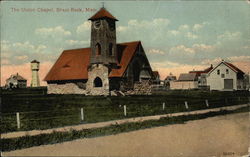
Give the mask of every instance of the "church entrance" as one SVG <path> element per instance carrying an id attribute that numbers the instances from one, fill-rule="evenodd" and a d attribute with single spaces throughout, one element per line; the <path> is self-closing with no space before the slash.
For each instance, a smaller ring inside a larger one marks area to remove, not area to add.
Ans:
<path id="1" fill-rule="evenodd" d="M 96 77 L 94 81 L 94 87 L 102 87 L 103 85 L 102 84 L 102 80 L 98 77 Z"/>

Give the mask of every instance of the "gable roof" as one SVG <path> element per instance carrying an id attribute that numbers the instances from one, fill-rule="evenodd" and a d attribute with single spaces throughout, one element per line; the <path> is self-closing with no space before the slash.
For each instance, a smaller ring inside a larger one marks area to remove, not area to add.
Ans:
<path id="1" fill-rule="evenodd" d="M 16 80 L 24 81 L 28 81 L 26 79 L 17 73 L 16 75 L 12 75 L 6 80 L 10 80 L 12 78 Z"/>
<path id="2" fill-rule="evenodd" d="M 88 19 L 89 20 L 94 20 L 102 18 L 108 18 L 112 19 L 116 21 L 118 21 L 115 17 L 104 8 L 101 8 L 98 12 Z"/>
<path id="3" fill-rule="evenodd" d="M 203 70 L 199 71 L 193 71 L 195 70 L 188 72 L 191 73 L 196 73 L 199 77 L 201 74 L 205 74 L 209 72 L 213 69 L 213 68 L 212 64 L 211 66 Z"/>
<path id="4" fill-rule="evenodd" d="M 228 67 L 232 70 L 237 73 L 244 74 L 246 74 L 244 72 L 231 63 L 225 61 L 221 61 L 220 63 L 209 72 L 209 74 L 222 64 L 226 65 Z"/>
<path id="5" fill-rule="evenodd" d="M 183 73 L 181 74 L 180 75 L 178 81 L 196 81 L 197 79 L 197 74 L 195 73 Z"/>
<path id="6" fill-rule="evenodd" d="M 68 80 L 75 80 L 88 79 L 88 66 L 90 62 L 91 49 L 89 48 L 82 48 L 80 49 L 66 50 L 62 52 L 61 56 L 58 59 L 53 66 L 44 79 L 46 81 Z M 114 69 L 110 72 L 109 77 L 122 77 L 135 53 L 137 48 L 141 43 L 140 41 L 137 41 L 133 42 L 123 43 L 117 44 L 117 48 L 118 56 L 120 55 L 120 61 L 118 65 L 121 68 L 117 69 Z"/>
<path id="7" fill-rule="evenodd" d="M 40 63 L 40 62 L 36 60 L 32 60 L 34 61 L 31 61 L 31 63 Z"/>

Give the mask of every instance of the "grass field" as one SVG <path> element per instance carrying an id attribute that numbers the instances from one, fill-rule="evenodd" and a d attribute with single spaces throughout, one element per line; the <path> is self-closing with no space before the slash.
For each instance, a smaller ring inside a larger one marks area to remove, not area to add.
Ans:
<path id="1" fill-rule="evenodd" d="M 11 91 L 6 90 L 2 90 L 2 105 L 1 109 L 2 114 L 1 119 L 1 132 L 8 132 L 20 130 L 45 129 L 84 123 L 90 123 L 133 117 L 153 115 L 186 111 L 198 110 L 203 109 L 234 105 L 248 103 L 249 101 L 249 92 L 245 91 L 231 92 L 224 92 L 192 91 L 170 91 L 156 95 L 115 97 L 72 95 L 46 95 L 46 88 L 29 88 L 27 89 L 19 89 Z M 16 116 L 16 112 L 20 113 L 21 128 L 17 130 Z M 82 107 L 84 111 L 84 121 L 81 120 L 80 110 Z M 124 116 L 124 105 L 126 105 L 127 111 L 127 117 Z M 186 100 L 188 103 L 188 108 L 187 110 L 184 104 Z M 206 106 L 205 100 L 209 101 L 209 107 Z M 165 108 L 163 111 L 163 103 L 165 103 Z"/>
<path id="2" fill-rule="evenodd" d="M 42 145 L 49 144 L 53 144 L 62 142 L 69 141 L 81 138 L 90 138 L 94 137 L 110 135 L 126 132 L 155 127 L 168 125 L 173 124 L 182 124 L 188 121 L 202 119 L 215 116 L 236 113 L 245 112 L 249 112 L 249 107 L 242 107 L 244 108 L 237 109 L 233 111 L 229 111 L 223 110 L 216 112 L 210 112 L 201 114 L 193 115 L 183 115 L 175 117 L 165 117 L 158 120 L 149 120 L 141 122 L 127 123 L 122 124 L 118 125 L 112 125 L 105 127 L 101 128 L 97 128 L 77 130 L 72 130 L 68 132 L 58 132 L 54 131 L 53 133 L 49 134 L 41 134 L 33 136 L 29 136 L 29 135 L 16 138 L 2 139 L 0 143 L 2 147 L 2 151 L 8 151 Z"/>

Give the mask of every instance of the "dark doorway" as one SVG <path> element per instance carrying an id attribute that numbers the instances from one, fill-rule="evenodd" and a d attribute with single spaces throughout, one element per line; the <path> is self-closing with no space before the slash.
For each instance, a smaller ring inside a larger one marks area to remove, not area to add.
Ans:
<path id="1" fill-rule="evenodd" d="M 94 81 L 94 87 L 102 87 L 102 80 L 98 77 L 96 77 Z"/>

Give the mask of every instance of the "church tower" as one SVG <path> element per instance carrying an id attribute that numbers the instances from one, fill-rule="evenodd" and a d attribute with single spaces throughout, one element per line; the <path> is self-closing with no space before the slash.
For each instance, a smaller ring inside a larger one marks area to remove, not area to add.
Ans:
<path id="1" fill-rule="evenodd" d="M 91 57 L 90 64 L 92 64 L 101 63 L 106 65 L 113 66 L 117 64 L 116 42 L 116 23 L 114 22 L 119 21 L 113 16 L 103 7 L 96 14 L 92 16 L 92 17 L 88 19 L 91 20 Z"/>
<path id="2" fill-rule="evenodd" d="M 89 19 L 91 22 L 91 39 L 90 48 L 91 46 L 90 64 L 88 70 L 88 80 L 86 90 L 92 95 L 108 95 L 110 87 L 109 74 L 112 68 L 117 68 L 116 33 L 116 26 L 115 22 L 118 21 L 115 17 L 108 12 L 103 6 L 99 11 L 90 18 Z"/>

